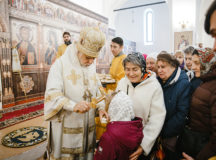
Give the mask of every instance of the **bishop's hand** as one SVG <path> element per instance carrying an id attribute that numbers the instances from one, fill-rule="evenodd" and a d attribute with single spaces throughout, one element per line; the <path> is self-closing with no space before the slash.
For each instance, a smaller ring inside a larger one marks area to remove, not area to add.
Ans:
<path id="1" fill-rule="evenodd" d="M 79 113 L 83 113 L 88 112 L 91 108 L 90 103 L 89 103 L 85 101 L 80 101 L 82 102 L 77 103 L 74 107 L 73 111 Z"/>

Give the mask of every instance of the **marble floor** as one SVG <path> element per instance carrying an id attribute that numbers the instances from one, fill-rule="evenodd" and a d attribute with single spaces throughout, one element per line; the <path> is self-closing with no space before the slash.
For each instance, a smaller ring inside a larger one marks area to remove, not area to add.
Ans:
<path id="1" fill-rule="evenodd" d="M 20 148 L 12 148 L 6 147 L 1 144 L 0 145 L 0 160 L 42 160 L 42 156 L 45 151 L 47 142 L 43 142 L 36 145 L 28 147 Z M 48 126 L 48 122 L 44 121 L 44 117 L 42 116 L 35 118 L 18 124 L 8 127 L 4 129 L 0 130 L 0 138 L 1 140 L 3 136 L 12 131 L 21 128 L 31 126 L 42 126 L 46 127 Z"/>

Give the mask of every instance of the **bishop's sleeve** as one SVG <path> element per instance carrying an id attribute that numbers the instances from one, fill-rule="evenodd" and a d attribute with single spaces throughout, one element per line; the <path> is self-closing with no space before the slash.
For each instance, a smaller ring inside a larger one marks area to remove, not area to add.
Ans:
<path id="1" fill-rule="evenodd" d="M 45 94 L 44 108 L 44 112 L 45 120 L 49 120 L 53 117 L 63 109 L 70 111 L 73 111 L 73 109 L 76 104 L 75 102 L 71 100 L 64 96 L 64 91 L 63 76 L 62 65 L 60 59 L 57 59 L 50 69 L 47 81 L 46 89 Z"/>

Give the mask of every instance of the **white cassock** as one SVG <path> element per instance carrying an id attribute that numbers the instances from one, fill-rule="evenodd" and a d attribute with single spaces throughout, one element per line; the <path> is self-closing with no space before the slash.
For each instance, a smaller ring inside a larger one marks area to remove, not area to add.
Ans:
<path id="1" fill-rule="evenodd" d="M 90 101 L 90 96 L 95 97 L 100 96 L 99 89 L 101 85 L 100 81 L 96 74 L 96 67 L 94 63 L 88 67 L 82 67 L 79 62 L 77 55 L 77 50 L 75 42 L 68 46 L 63 56 L 56 60 L 56 61 L 52 66 L 50 70 L 47 82 L 45 97 L 44 115 L 46 120 L 51 121 L 50 134 L 51 132 L 51 143 L 50 145 L 52 149 L 51 156 L 52 159 L 74 159 L 74 156 L 83 157 L 77 159 L 82 159 L 88 157 L 87 159 L 92 159 L 93 155 L 93 149 L 95 141 L 94 139 L 95 135 L 95 124 L 94 120 L 95 116 L 95 109 L 91 109 L 86 113 L 79 113 L 73 112 L 73 108 L 77 103 L 86 99 L 86 101 Z M 100 107 L 105 106 L 102 102 Z"/>

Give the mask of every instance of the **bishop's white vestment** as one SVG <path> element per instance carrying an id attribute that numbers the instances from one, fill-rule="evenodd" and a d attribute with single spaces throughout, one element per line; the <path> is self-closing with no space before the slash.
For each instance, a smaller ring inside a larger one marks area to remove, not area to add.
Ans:
<path id="1" fill-rule="evenodd" d="M 51 159 L 74 159 L 74 156 L 82 156 L 86 157 L 87 153 L 93 152 L 94 141 L 95 133 L 95 124 L 94 120 L 95 116 L 95 109 L 91 109 L 85 113 L 79 113 L 73 112 L 74 106 L 79 102 L 85 100 L 89 102 L 91 97 L 96 97 L 100 95 L 99 91 L 99 87 L 101 86 L 100 82 L 96 74 L 96 67 L 95 63 L 87 67 L 81 66 L 77 56 L 76 42 L 67 47 L 65 52 L 52 66 L 50 70 L 47 82 L 46 90 L 45 95 L 45 102 L 44 111 L 45 119 L 51 122 L 50 132 L 51 138 Z M 93 157 L 89 158 L 89 153 L 87 160 Z M 101 107 L 104 105 L 102 103 Z"/>

